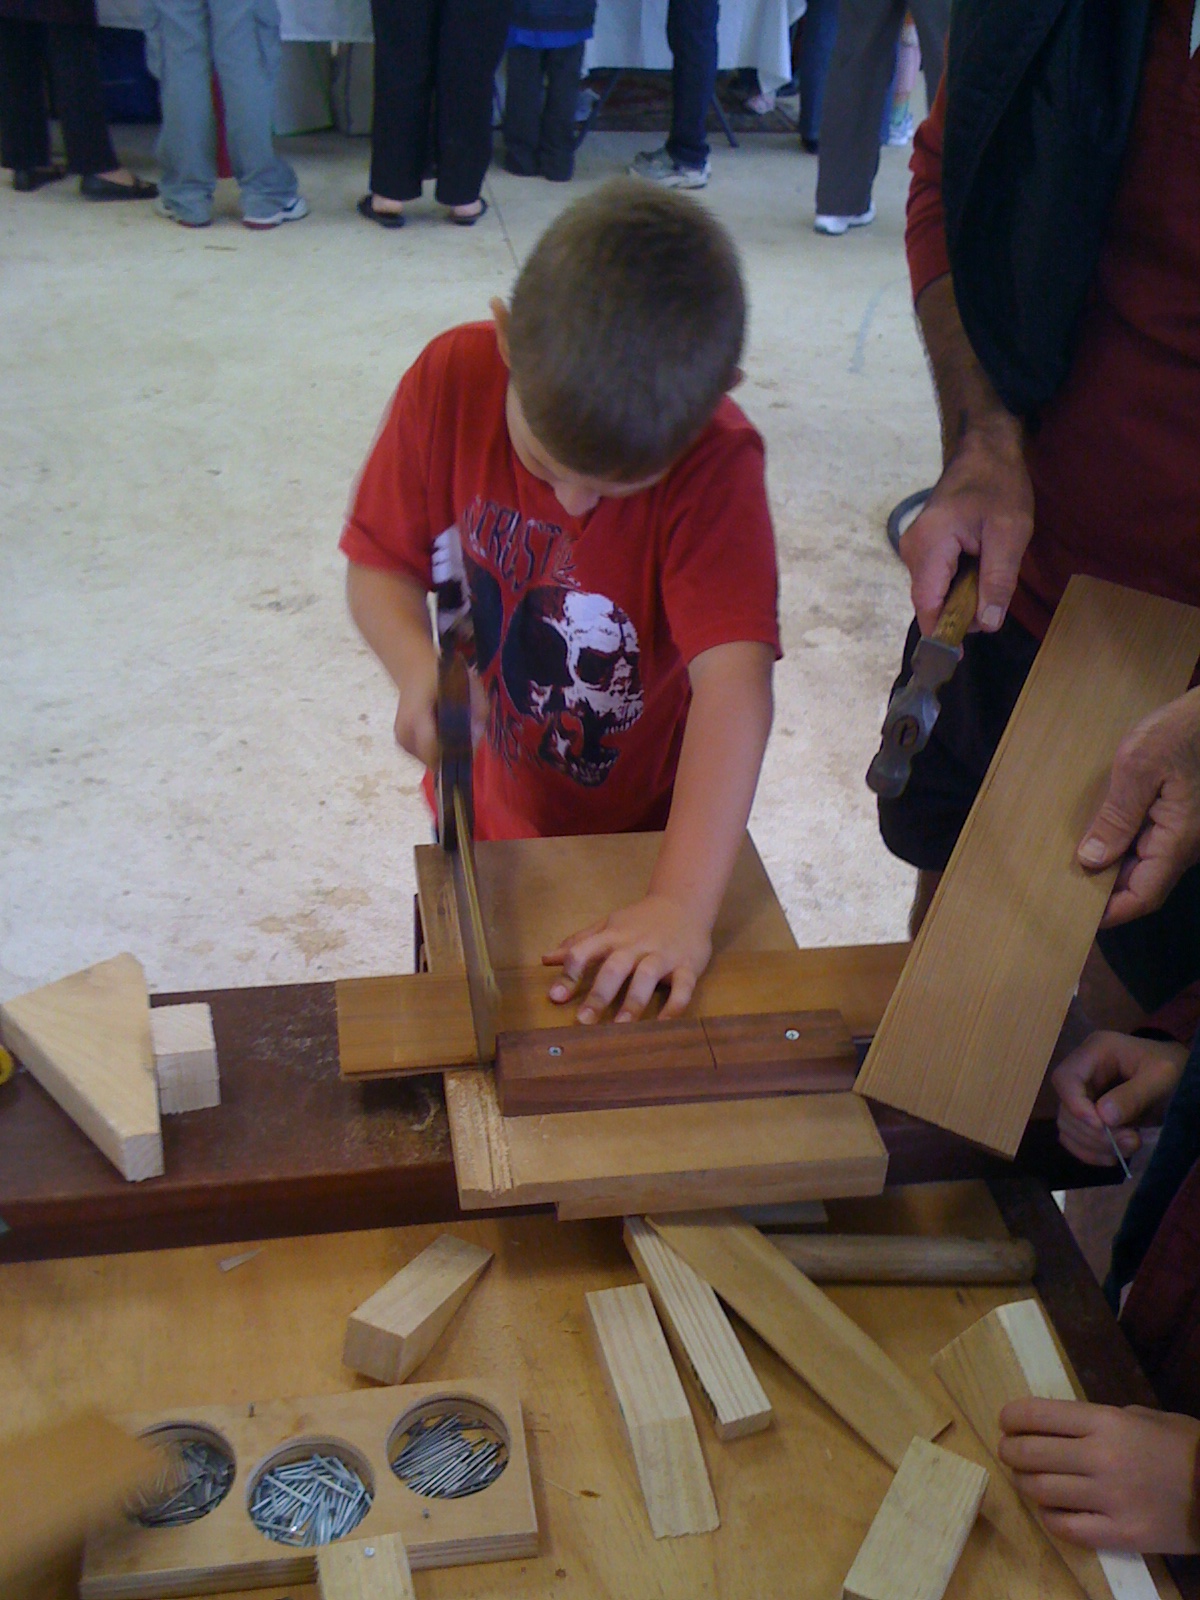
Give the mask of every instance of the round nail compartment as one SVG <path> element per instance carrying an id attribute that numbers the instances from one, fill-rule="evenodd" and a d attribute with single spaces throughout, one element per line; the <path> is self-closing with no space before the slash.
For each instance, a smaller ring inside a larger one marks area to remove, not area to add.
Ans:
<path id="1" fill-rule="evenodd" d="M 319 1546 L 341 1539 L 354 1530 L 367 1514 L 374 1500 L 374 1479 L 369 1463 L 356 1448 L 340 1440 L 307 1438 L 291 1440 L 272 1453 L 255 1472 L 247 1493 L 247 1511 L 256 1528 L 268 1539 L 291 1546 Z"/>
<path id="2" fill-rule="evenodd" d="M 441 1398 L 419 1404 L 400 1416 L 387 1440 L 387 1457 L 393 1473 L 410 1491 L 425 1498 L 456 1499 L 478 1494 L 498 1480 L 508 1465 L 511 1443 L 504 1421 L 489 1408 L 467 1399 Z"/>
<path id="3" fill-rule="evenodd" d="M 163 1455 L 163 1488 L 149 1490 L 130 1511 L 130 1516 L 145 1528 L 179 1527 L 199 1520 L 213 1511 L 226 1497 L 237 1473 L 233 1449 L 218 1432 L 202 1425 L 182 1422 L 162 1425 L 140 1435 Z"/>

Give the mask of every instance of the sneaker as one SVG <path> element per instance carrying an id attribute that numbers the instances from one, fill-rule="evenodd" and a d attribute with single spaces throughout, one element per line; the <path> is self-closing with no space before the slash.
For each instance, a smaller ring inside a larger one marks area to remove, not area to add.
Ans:
<path id="1" fill-rule="evenodd" d="M 198 229 L 211 225 L 211 217 L 201 218 L 190 218 L 182 215 L 172 208 L 166 200 L 159 196 L 154 201 L 153 210 L 160 216 L 167 220 L 187 228 Z"/>
<path id="2" fill-rule="evenodd" d="M 308 215 L 309 207 L 303 196 L 297 195 L 293 200 L 275 212 L 263 217 L 242 216 L 243 225 L 251 230 L 262 231 L 274 228 L 284 223 L 299 220 Z"/>
<path id="3" fill-rule="evenodd" d="M 663 146 L 655 151 L 639 153 L 627 169 L 630 174 L 670 188 L 695 189 L 706 187 L 712 167 L 707 157 L 702 167 L 686 166 L 677 162 Z"/>
<path id="4" fill-rule="evenodd" d="M 894 121 L 890 124 L 887 142 L 887 146 L 893 148 L 900 148 L 905 147 L 912 143 L 915 130 L 915 123 L 911 111 L 906 111 L 898 121 Z"/>
<path id="5" fill-rule="evenodd" d="M 814 223 L 815 232 L 831 236 L 840 236 L 852 228 L 867 226 L 875 220 L 876 212 L 872 202 L 864 213 L 854 216 L 844 216 L 817 214 Z"/>

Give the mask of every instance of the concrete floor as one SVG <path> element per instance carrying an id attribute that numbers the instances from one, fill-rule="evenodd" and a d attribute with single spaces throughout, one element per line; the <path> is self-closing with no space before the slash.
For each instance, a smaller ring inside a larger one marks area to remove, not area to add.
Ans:
<path id="1" fill-rule="evenodd" d="M 351 208 L 364 187 L 367 144 L 330 135 L 286 142 L 314 211 L 304 223 L 259 236 L 239 228 L 231 185 L 217 227 L 190 234 L 137 207 L 86 205 L 66 183 L 27 197 L 0 186 L 0 460 L 0 718 L 0 998 L 129 948 L 158 990 L 298 981 L 408 968 L 411 960 L 412 846 L 430 836 L 415 769 L 392 744 L 393 692 L 347 621 L 336 541 L 349 489 L 399 373 L 436 331 L 484 313 L 555 210 L 655 140 L 613 133 L 588 138 L 574 188 L 490 174 L 490 215 L 472 232 L 447 227 L 430 203 L 400 235 L 365 226 Z M 816 163 L 787 138 L 761 135 L 715 151 L 707 200 L 739 239 L 751 291 L 753 328 L 741 403 L 765 435 L 780 554 L 785 658 L 777 673 L 777 717 L 751 826 L 799 940 L 807 945 L 900 938 L 912 879 L 882 848 L 864 778 L 909 614 L 905 574 L 882 538 L 888 508 L 937 473 L 936 416 L 910 309 L 902 244 L 906 151 L 884 151 L 874 227 L 835 241 L 810 231 Z M 147 171 L 150 132 L 125 130 L 120 147 Z"/>

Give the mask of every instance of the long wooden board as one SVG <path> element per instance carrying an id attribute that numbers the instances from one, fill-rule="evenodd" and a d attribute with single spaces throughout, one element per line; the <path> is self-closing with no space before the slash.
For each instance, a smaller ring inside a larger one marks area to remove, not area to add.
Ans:
<path id="1" fill-rule="evenodd" d="M 131 1182 L 162 1174 L 164 1169 L 160 1118 L 150 1026 L 148 993 L 143 968 L 132 954 L 123 954 L 0 1005 L 0 1039 L 114 1165 Z"/>
<path id="2" fill-rule="evenodd" d="M 881 1192 L 886 1175 L 887 1153 L 866 1105 L 852 1094 L 791 1096 L 765 1099 L 632 1108 L 514 1118 L 502 1117 L 490 1073 L 447 1073 L 445 1086 L 460 1203 L 465 1210 L 525 1204 L 555 1203 L 562 1219 L 814 1198 L 826 1199 Z"/>
<path id="3" fill-rule="evenodd" d="M 647 1219 L 659 1234 L 880 1456 L 897 1469 L 914 1436 L 932 1439 L 950 1425 L 950 1416 L 908 1378 L 870 1337 L 753 1228 L 727 1213 L 715 1211 L 674 1217 L 652 1216 Z"/>
<path id="4" fill-rule="evenodd" d="M 1030 1396 L 1075 1400 L 1078 1392 L 1058 1351 L 1038 1301 L 1029 1299 L 995 1308 L 934 1356 L 932 1367 L 1006 1477 L 1013 1479 L 997 1455 L 1000 1411 L 1009 1401 Z M 1031 1518 L 1053 1546 L 1091 1600 L 1158 1600 L 1160 1591 L 1141 1556 L 1093 1551 L 1050 1536 L 1030 1511 Z"/>
<path id="5" fill-rule="evenodd" d="M 189 1426 L 217 1434 L 228 1446 L 238 1466 L 234 1489 L 205 1517 L 183 1526 L 147 1529 L 132 1521 L 97 1535 L 88 1543 L 79 1593 L 82 1600 L 158 1600 L 162 1597 L 225 1592 L 235 1588 L 312 1582 L 316 1575 L 316 1551 L 277 1544 L 258 1531 L 247 1514 L 247 1480 L 266 1459 L 294 1440 L 323 1445 L 347 1445 L 365 1462 L 375 1495 L 370 1509 L 353 1533 L 368 1542 L 373 1535 L 401 1534 L 412 1569 L 504 1560 L 536 1553 L 537 1527 L 520 1399 L 513 1385 L 495 1381 L 449 1380 L 236 1406 L 182 1406 L 169 1413 L 144 1413 L 120 1419 L 131 1431 L 152 1436 L 155 1431 Z M 509 1449 L 508 1467 L 488 1489 L 463 1499 L 433 1498 L 412 1493 L 389 1468 L 389 1441 L 397 1424 L 437 1402 L 453 1403 L 497 1419 Z"/>
<path id="6" fill-rule="evenodd" d="M 1136 721 L 1185 689 L 1200 652 L 1200 610 L 1078 575 L 1071 579 L 951 858 L 859 1076 L 857 1091 L 948 1129 L 1009 1157 L 1014 1156 L 1115 877 L 1115 870 L 1091 874 L 1080 868 L 1074 852 L 1101 797 L 1118 742 Z"/>
<path id="7" fill-rule="evenodd" d="M 719 1526 L 718 1512 L 692 1415 L 646 1287 L 639 1284 L 587 1293 L 586 1303 L 599 1361 L 635 1463 L 653 1533 L 657 1539 L 710 1532 Z"/>

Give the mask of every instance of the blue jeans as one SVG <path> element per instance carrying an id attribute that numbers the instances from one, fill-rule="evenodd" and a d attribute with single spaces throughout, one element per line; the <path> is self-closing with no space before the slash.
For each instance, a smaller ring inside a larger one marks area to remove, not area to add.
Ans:
<path id="1" fill-rule="evenodd" d="M 671 130 L 665 146 L 673 160 L 685 167 L 703 167 L 709 155 L 706 127 L 708 111 L 715 92 L 717 69 L 717 36 L 718 0 L 669 0 L 667 18 L 667 37 L 672 56 L 672 107 Z"/>
<path id="2" fill-rule="evenodd" d="M 160 192 L 166 205 L 185 222 L 202 223 L 209 220 L 216 181 L 216 122 L 211 84 L 214 66 L 219 79 L 230 160 L 241 190 L 243 213 L 247 218 L 267 218 L 297 197 L 295 170 L 275 154 L 272 139 L 272 114 L 280 57 L 279 16 L 276 0 L 147 0 L 147 61 L 161 88 L 162 126 L 156 152 L 161 166 Z"/>

